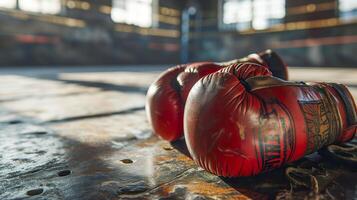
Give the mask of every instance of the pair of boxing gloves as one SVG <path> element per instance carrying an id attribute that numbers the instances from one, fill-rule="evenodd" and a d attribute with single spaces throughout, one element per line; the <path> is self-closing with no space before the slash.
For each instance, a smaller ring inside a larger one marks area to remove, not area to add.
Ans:
<path id="1" fill-rule="evenodd" d="M 166 140 L 173 141 L 185 136 L 187 147 L 194 161 L 201 167 L 214 174 L 227 177 L 250 176 L 274 169 L 299 159 L 327 145 L 346 142 L 353 138 L 357 131 L 357 110 L 352 96 L 345 85 L 333 83 L 314 83 L 292 82 L 287 81 L 287 71 L 286 66 L 276 53 L 271 50 L 226 63 L 196 63 L 178 66 L 163 73 L 149 88 L 146 108 L 149 121 L 155 133 Z"/>

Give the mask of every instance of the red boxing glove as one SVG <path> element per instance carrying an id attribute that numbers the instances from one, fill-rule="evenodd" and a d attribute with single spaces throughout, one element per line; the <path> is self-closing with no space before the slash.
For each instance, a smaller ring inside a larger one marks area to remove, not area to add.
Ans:
<path id="1" fill-rule="evenodd" d="M 288 80 L 288 75 L 287 66 L 277 53 L 269 49 L 263 52 L 251 54 L 244 58 L 234 60 L 222 63 L 219 63 L 223 66 L 229 66 L 236 63 L 249 62 L 251 62 L 267 66 L 274 76 L 284 80 Z"/>
<path id="2" fill-rule="evenodd" d="M 189 91 L 196 82 L 202 77 L 211 73 L 218 71 L 222 67 L 213 63 L 206 62 L 202 63 L 196 63 L 178 66 L 171 68 L 162 74 L 160 76 L 150 87 L 147 94 L 146 111 L 149 122 L 153 129 L 153 131 L 164 139 L 169 141 L 173 141 L 179 138 L 183 135 L 183 114 L 185 102 Z"/>
<path id="3" fill-rule="evenodd" d="M 357 120 L 356 107 L 352 96 L 344 85 L 329 83 L 315 83 L 311 84 L 288 82 L 271 76 L 271 72 L 265 68 L 255 64 L 244 63 L 239 65 L 233 65 L 200 79 L 191 90 L 187 100 L 184 115 L 184 128 L 186 143 L 193 158 L 201 167 L 217 175 L 232 177 L 254 175 L 277 168 L 286 163 L 292 162 L 329 144 L 345 142 L 353 138 L 357 130 Z"/>
<path id="4" fill-rule="evenodd" d="M 245 58 L 240 59 L 227 62 L 228 63 L 218 63 L 204 62 L 182 65 L 171 68 L 162 74 L 160 76 L 150 87 L 147 94 L 146 110 L 149 122 L 153 129 L 154 133 L 169 141 L 173 141 L 178 139 L 183 136 L 183 113 L 186 100 L 189 93 L 192 87 L 200 78 L 217 71 L 232 63 L 252 62 L 261 64 L 274 71 L 282 78 L 287 78 L 287 73 L 286 66 L 277 54 L 269 50 L 266 51 L 259 54 L 252 54 Z"/>

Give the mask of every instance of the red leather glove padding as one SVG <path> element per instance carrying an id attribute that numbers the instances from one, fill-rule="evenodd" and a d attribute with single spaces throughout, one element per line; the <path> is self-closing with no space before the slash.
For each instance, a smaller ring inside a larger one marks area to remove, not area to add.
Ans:
<path id="1" fill-rule="evenodd" d="M 287 79 L 287 67 L 277 54 L 269 50 L 258 54 L 251 54 L 245 58 L 231 61 L 227 63 L 222 63 L 218 64 L 207 62 L 195 63 L 178 66 L 163 73 L 150 87 L 147 96 L 146 110 L 149 121 L 152 126 L 155 133 L 164 139 L 169 141 L 173 141 L 183 136 L 183 110 L 188 95 L 192 87 L 199 79 L 220 69 L 225 67 L 231 63 L 235 63 L 234 66 L 236 66 L 243 62 L 255 63 L 261 65 L 263 65 L 275 72 L 277 76 L 283 79 Z"/>
<path id="2" fill-rule="evenodd" d="M 160 76 L 150 87 L 147 94 L 146 109 L 149 122 L 152 126 L 155 133 L 164 139 L 169 141 L 173 141 L 179 138 L 183 135 L 183 114 L 185 101 L 192 86 L 202 77 L 221 69 L 220 66 L 213 63 L 205 62 L 203 63 L 198 63 L 183 65 L 169 69 Z"/>
<path id="3" fill-rule="evenodd" d="M 349 116 L 356 116 L 356 107 L 347 90 L 341 88 L 347 98 L 343 99 L 337 92 L 337 88 L 331 84 L 324 84 L 308 85 L 300 83 L 291 83 L 269 77 L 271 73 L 265 67 L 254 64 L 241 64 L 241 66 L 231 67 L 209 75 L 199 80 L 191 90 L 187 100 L 184 116 L 184 129 L 187 146 L 195 162 L 208 171 L 218 175 L 231 177 L 255 175 L 259 173 L 277 168 L 285 163 L 294 161 L 321 148 L 326 145 L 351 139 L 357 130 L 353 128 L 357 123 L 357 118 L 351 123 L 347 122 L 347 112 L 346 105 L 350 104 L 353 112 Z"/>
<path id="4" fill-rule="evenodd" d="M 264 62 L 259 62 L 262 64 L 267 66 L 271 66 L 269 68 L 273 75 L 274 76 L 280 78 L 284 80 L 288 80 L 288 72 L 286 63 L 284 62 L 278 54 L 273 51 L 269 49 L 265 51 L 257 54 L 253 54 L 247 57 L 257 59 L 261 58 L 259 59 Z M 257 57 L 256 55 L 257 55 L 259 56 Z"/>
<path id="5" fill-rule="evenodd" d="M 243 80 L 247 79 L 251 77 L 260 76 L 271 76 L 273 75 L 269 68 L 264 65 L 252 62 L 245 62 L 243 63 L 239 63 L 233 64 L 218 71 L 218 72 L 227 73 L 233 74 L 238 80 Z"/>
<path id="6" fill-rule="evenodd" d="M 268 49 L 268 50 L 258 53 L 255 53 L 251 54 L 244 58 L 227 62 L 228 63 L 223 63 L 223 65 L 228 65 L 233 64 L 236 62 L 251 62 L 267 66 L 274 76 L 284 80 L 288 80 L 288 71 L 286 63 L 282 60 L 280 56 L 272 50 Z"/>

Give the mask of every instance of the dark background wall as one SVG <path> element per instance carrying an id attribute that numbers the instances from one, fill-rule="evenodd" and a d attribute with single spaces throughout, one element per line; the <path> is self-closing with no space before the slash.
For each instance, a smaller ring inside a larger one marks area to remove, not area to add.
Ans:
<path id="1" fill-rule="evenodd" d="M 255 52 L 270 48 L 275 50 L 284 57 L 288 64 L 298 66 L 332 66 L 357 67 L 357 57 L 353 55 L 357 52 L 357 21 L 355 20 L 344 22 L 339 19 L 338 4 L 337 0 L 286 0 L 286 15 L 282 25 L 269 28 L 265 30 L 248 30 L 239 32 L 235 31 L 219 30 L 218 23 L 217 0 L 208 0 L 201 7 L 202 19 L 195 19 L 194 15 L 191 20 L 200 20 L 202 28 L 192 34 L 191 40 L 190 56 L 189 60 L 227 60 L 246 55 L 249 52 Z"/>
<path id="2" fill-rule="evenodd" d="M 154 27 L 146 28 L 125 24 L 114 23 L 110 16 L 111 0 L 98 0 L 76 1 L 76 7 L 68 6 L 68 0 L 63 0 L 63 9 L 59 15 L 47 15 L 25 12 L 18 9 L 0 9 L 0 66 L 25 65 L 91 65 L 114 64 L 155 64 L 189 62 L 203 60 L 223 61 L 243 56 L 249 53 L 271 48 L 275 50 L 282 55 L 289 65 L 302 66 L 332 66 L 357 67 L 357 57 L 353 55 L 357 50 L 357 20 L 340 21 L 337 0 L 286 0 L 286 15 L 282 23 L 263 30 L 250 29 L 241 31 L 223 29 L 219 27 L 218 0 L 159 0 L 157 9 L 154 9 L 154 18 L 157 22 Z M 188 21 L 184 18 L 190 8 L 195 8 L 195 12 L 188 15 Z M 90 6 L 85 9 L 79 5 L 83 2 Z M 188 29 L 183 29 L 188 22 Z"/>
<path id="3" fill-rule="evenodd" d="M 82 65 L 117 64 L 145 64 L 178 63 L 180 50 L 180 12 L 182 5 L 181 1 L 171 0 L 159 0 L 157 13 L 153 13 L 157 18 L 158 22 L 155 28 L 144 28 L 132 25 L 121 24 L 113 22 L 110 15 L 110 11 L 112 4 L 112 0 L 101 0 L 71 1 L 77 2 L 76 7 L 67 7 L 68 0 L 63 1 L 63 8 L 60 14 L 56 15 L 47 15 L 25 12 L 20 10 L 4 9 L 0 10 L 0 65 Z M 83 9 L 80 3 L 86 3 L 91 7 L 88 9 Z"/>

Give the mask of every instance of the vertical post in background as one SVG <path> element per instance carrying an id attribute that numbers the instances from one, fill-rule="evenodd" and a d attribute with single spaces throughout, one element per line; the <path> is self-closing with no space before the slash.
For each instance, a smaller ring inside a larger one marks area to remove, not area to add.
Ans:
<path id="1" fill-rule="evenodd" d="M 189 46 L 189 40 L 190 22 L 190 15 L 188 9 L 184 9 L 182 13 L 181 33 L 181 57 L 180 59 L 181 63 L 186 63 L 188 62 Z"/>
<path id="2" fill-rule="evenodd" d="M 197 19 L 192 19 L 196 14 L 197 12 L 197 10 L 195 6 L 189 6 L 188 8 L 183 10 L 182 17 L 181 37 L 181 62 L 183 63 L 187 63 L 189 59 L 189 54 L 190 36 L 189 38 L 191 28 L 191 18 L 192 20 L 193 22 L 197 22 Z M 197 32 L 201 26 L 200 25 L 195 23 L 194 25 L 196 29 L 195 31 Z"/>
<path id="3" fill-rule="evenodd" d="M 160 16 L 159 7 L 159 0 L 153 0 L 152 3 L 152 20 L 153 18 L 152 27 L 155 28 L 159 28 L 159 14 Z"/>

